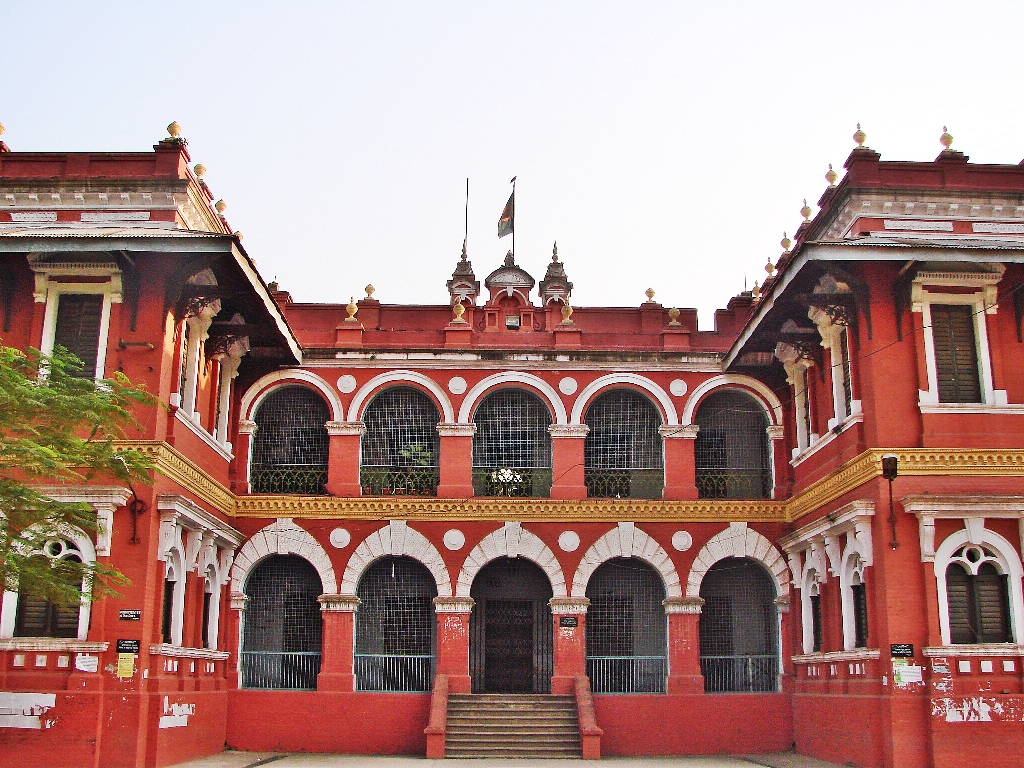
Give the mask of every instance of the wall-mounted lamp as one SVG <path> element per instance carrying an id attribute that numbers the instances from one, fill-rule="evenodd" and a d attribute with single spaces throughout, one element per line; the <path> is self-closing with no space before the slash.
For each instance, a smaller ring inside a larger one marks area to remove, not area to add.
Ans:
<path id="1" fill-rule="evenodd" d="M 886 454 L 881 457 L 883 479 L 887 480 L 889 484 L 889 520 L 892 536 L 891 547 L 894 551 L 899 547 L 896 528 L 897 520 L 895 513 L 893 495 L 893 481 L 898 475 L 898 457 L 893 454 Z"/>

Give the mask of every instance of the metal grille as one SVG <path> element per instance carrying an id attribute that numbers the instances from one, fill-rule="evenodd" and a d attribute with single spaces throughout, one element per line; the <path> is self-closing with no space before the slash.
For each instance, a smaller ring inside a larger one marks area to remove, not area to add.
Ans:
<path id="1" fill-rule="evenodd" d="M 589 497 L 622 498 L 661 498 L 664 482 L 662 439 L 658 431 L 661 421 L 658 411 L 647 399 L 638 393 L 627 390 L 615 390 L 601 396 L 588 408 L 585 421 L 591 429 L 585 440 L 585 479 Z"/>
<path id="2" fill-rule="evenodd" d="M 358 691 L 431 691 L 433 677 L 436 639 L 436 620 L 432 599 L 438 595 L 433 575 L 420 563 L 409 557 L 386 557 L 375 562 L 364 574 L 356 591 L 361 603 L 356 618 L 355 672 Z"/>
<path id="3" fill-rule="evenodd" d="M 696 422 L 699 426 L 695 447 L 695 462 L 697 487 L 701 498 L 771 498 L 772 478 L 770 466 L 766 416 L 759 404 L 747 395 L 734 391 L 724 391 L 710 396 L 701 403 L 696 416 Z"/>
<path id="4" fill-rule="evenodd" d="M 366 494 L 398 494 L 435 495 L 439 476 L 439 438 L 436 427 L 440 417 L 436 406 L 425 394 L 412 388 L 396 387 L 385 390 L 367 406 L 363 419 L 367 429 L 362 439 L 361 485 Z"/>
<path id="5" fill-rule="evenodd" d="M 303 386 L 287 386 L 276 390 L 269 394 L 259 407 L 254 418 L 257 425 L 250 476 L 250 482 L 253 493 L 312 494 L 323 495 L 327 476 L 329 438 L 324 424 L 331 418 L 328 407 L 320 395 Z"/>
<path id="6" fill-rule="evenodd" d="M 666 617 L 663 605 L 665 590 L 659 574 L 647 564 L 633 559 L 615 558 L 604 563 L 595 571 L 588 584 L 586 594 L 590 601 L 586 622 L 587 669 L 594 693 L 662 693 L 666 691 L 667 662 Z"/>
<path id="7" fill-rule="evenodd" d="M 245 591 L 249 598 L 245 612 L 241 660 L 242 688 L 315 689 L 319 670 L 322 629 L 321 613 L 317 598 L 324 591 L 317 571 L 308 561 L 296 555 L 274 555 L 257 564 L 246 582 Z"/>
<path id="8" fill-rule="evenodd" d="M 534 394 L 518 389 L 505 389 L 488 396 L 477 409 L 474 419 L 477 429 L 473 444 L 473 471 L 474 493 L 479 496 L 500 496 L 545 497 L 549 495 L 551 483 L 551 440 L 548 429 L 552 419 L 547 408 Z"/>
<path id="9" fill-rule="evenodd" d="M 726 558 L 713 565 L 703 579 L 699 595 L 705 600 L 699 622 L 700 660 L 706 692 L 773 692 L 778 690 L 779 659 L 778 655 L 778 621 L 774 587 L 768 574 L 756 563 L 748 559 Z"/>

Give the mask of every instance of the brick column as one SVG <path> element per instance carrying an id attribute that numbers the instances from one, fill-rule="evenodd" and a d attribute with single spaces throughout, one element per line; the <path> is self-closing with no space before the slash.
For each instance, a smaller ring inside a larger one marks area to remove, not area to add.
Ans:
<path id="1" fill-rule="evenodd" d="M 702 607 L 705 601 L 701 597 L 683 596 L 667 597 L 663 602 L 668 620 L 668 654 L 669 672 L 667 690 L 668 694 L 698 694 L 704 692 L 704 681 L 701 671 L 699 657 L 700 649 L 698 624 Z"/>
<path id="2" fill-rule="evenodd" d="M 471 693 L 471 680 L 469 672 L 469 641 L 471 612 L 475 601 L 469 597 L 437 597 L 433 600 L 437 617 L 437 657 L 436 674 L 448 676 L 450 693 Z"/>
<path id="3" fill-rule="evenodd" d="M 330 439 L 328 466 L 327 493 L 334 496 L 352 497 L 361 495 L 360 470 L 360 442 L 366 426 L 360 421 L 352 422 L 328 421 L 325 425 Z"/>
<path id="4" fill-rule="evenodd" d="M 699 428 L 696 424 L 680 426 L 664 426 L 659 429 L 659 433 L 664 439 L 665 465 L 665 485 L 663 498 L 667 500 L 685 500 L 698 498 L 695 471 L 695 441 Z"/>
<path id="5" fill-rule="evenodd" d="M 589 432 L 589 426 L 585 424 L 574 425 L 550 425 L 548 431 L 552 437 L 553 451 L 551 499 L 567 500 L 587 498 L 587 489 L 585 483 L 584 458 L 584 446 L 585 438 Z"/>
<path id="6" fill-rule="evenodd" d="M 245 594 L 233 592 L 230 596 L 229 603 L 231 610 L 228 615 L 225 628 L 226 632 L 223 638 L 218 637 L 218 645 L 229 652 L 230 656 L 226 663 L 225 676 L 227 689 L 237 689 L 241 687 L 240 674 L 241 645 L 240 641 L 245 609 L 248 599 Z"/>
<path id="7" fill-rule="evenodd" d="M 552 694 L 561 695 L 573 695 L 575 688 L 575 677 L 586 675 L 586 651 L 585 632 L 586 616 L 590 601 L 587 597 L 554 597 L 549 600 L 554 626 Z"/>
<path id="8" fill-rule="evenodd" d="M 472 477 L 472 443 L 476 428 L 476 424 L 439 423 L 437 429 L 440 439 L 440 473 L 437 494 L 440 498 L 462 499 L 474 496 Z"/>
<path id="9" fill-rule="evenodd" d="M 233 466 L 237 468 L 237 473 L 231 483 L 231 488 L 234 493 L 242 495 L 250 493 L 249 474 L 250 459 L 252 452 L 254 436 L 257 430 L 257 425 L 255 421 L 244 419 L 239 419 L 237 444 L 233 446 L 234 458 Z"/>
<path id="10" fill-rule="evenodd" d="M 321 664 L 317 682 L 317 691 L 341 691 L 350 692 L 355 690 L 355 677 L 353 671 L 354 649 L 354 616 L 360 602 L 355 595 L 324 594 L 317 597 L 321 607 L 323 621 L 321 651 Z"/>

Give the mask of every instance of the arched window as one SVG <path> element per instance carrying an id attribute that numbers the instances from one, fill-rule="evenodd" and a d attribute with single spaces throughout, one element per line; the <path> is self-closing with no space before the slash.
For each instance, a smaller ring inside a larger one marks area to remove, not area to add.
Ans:
<path id="1" fill-rule="evenodd" d="M 595 693 L 665 693 L 667 671 L 666 618 L 663 603 L 665 592 L 660 575 L 649 565 L 636 559 L 614 558 L 603 563 L 590 578 L 586 592 L 590 602 L 586 622 L 586 644 L 587 672 Z"/>
<path id="2" fill-rule="evenodd" d="M 435 579 L 424 565 L 410 557 L 385 557 L 372 564 L 362 576 L 357 590 L 360 606 L 356 616 L 355 670 L 357 690 L 370 691 L 431 691 L 434 671 L 436 638 L 436 621 L 433 600 L 437 595 Z"/>
<path id="3" fill-rule="evenodd" d="M 661 424 L 661 418 L 656 408 L 643 396 L 631 390 L 613 390 L 598 397 L 587 410 L 585 421 L 590 430 L 585 440 L 585 479 L 589 497 L 622 498 L 661 498 L 664 483 L 662 439 L 658 431 Z"/>
<path id="4" fill-rule="evenodd" d="M 1009 610 L 1008 577 L 999 571 L 997 555 L 987 548 L 979 545 L 968 545 L 959 549 L 952 557 L 946 569 L 946 592 L 949 615 L 950 640 L 954 644 L 968 644 L 1012 642 Z"/>
<path id="5" fill-rule="evenodd" d="M 436 428 L 440 418 L 437 407 L 428 396 L 416 389 L 405 387 L 393 387 L 382 392 L 366 407 L 363 418 L 367 430 L 362 439 L 361 462 L 361 483 L 365 494 L 397 494 L 436 495 L 439 473 L 439 437 Z"/>
<path id="6" fill-rule="evenodd" d="M 772 494 L 772 478 L 768 437 L 766 430 L 768 423 L 765 411 L 757 401 L 749 395 L 733 390 L 727 390 L 712 394 L 702 401 L 696 413 L 695 422 L 699 427 L 695 447 L 696 480 L 700 498 L 732 499 L 751 498 L 770 498 Z"/>
<path id="7" fill-rule="evenodd" d="M 474 493 L 479 496 L 500 496 L 545 497 L 549 495 L 551 484 L 551 439 L 547 429 L 551 423 L 551 416 L 545 404 L 532 393 L 518 389 L 504 389 L 487 396 L 477 409 L 473 419 L 477 429 L 473 443 L 473 471 Z"/>
<path id="8" fill-rule="evenodd" d="M 319 394 L 304 386 L 285 386 L 271 392 L 258 407 L 253 420 L 257 423 L 250 473 L 250 485 L 253 493 L 307 494 L 323 494 L 327 476 L 329 438 L 324 424 L 330 419 L 330 412 L 327 405 Z"/>
<path id="9" fill-rule="evenodd" d="M 242 688 L 315 689 L 320 665 L 322 626 L 320 607 L 317 599 L 322 592 L 322 584 L 316 569 L 304 558 L 294 555 L 272 555 L 254 566 L 246 582 L 245 591 L 248 598 L 244 616 L 241 661 Z"/>
<path id="10" fill-rule="evenodd" d="M 83 564 L 85 560 L 75 543 L 62 539 L 52 539 L 44 544 L 38 557 L 45 563 L 47 569 L 55 568 L 62 584 L 67 584 L 70 589 L 59 594 L 37 594 L 30 588 L 19 591 L 15 618 L 14 637 L 42 637 L 79 638 L 81 603 L 73 603 L 74 593 L 83 588 L 80 569 L 64 571 L 60 569 L 63 563 Z"/>
<path id="11" fill-rule="evenodd" d="M 714 564 L 705 575 L 700 588 L 700 595 L 705 601 L 699 621 L 700 661 L 706 692 L 772 692 L 778 690 L 779 661 L 777 608 L 774 602 L 777 593 L 770 577 L 762 567 L 750 559 L 726 558 Z"/>

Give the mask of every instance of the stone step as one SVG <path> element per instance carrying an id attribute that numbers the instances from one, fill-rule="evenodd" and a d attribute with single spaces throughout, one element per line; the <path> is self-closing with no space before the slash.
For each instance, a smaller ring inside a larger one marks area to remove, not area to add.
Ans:
<path id="1" fill-rule="evenodd" d="M 545 695 L 460 694 L 449 696 L 445 753 L 447 757 L 480 758 L 580 758 L 582 752 L 574 697 Z"/>
<path id="2" fill-rule="evenodd" d="M 496 737 L 509 738 L 520 736 L 525 737 L 549 738 L 549 737 L 578 739 L 578 729 L 573 726 L 549 726 L 538 728 L 528 728 L 517 725 L 502 727 L 495 724 L 481 725 L 476 725 L 469 727 L 462 726 L 448 727 L 446 731 L 449 737 L 483 737 L 492 738 Z"/>

